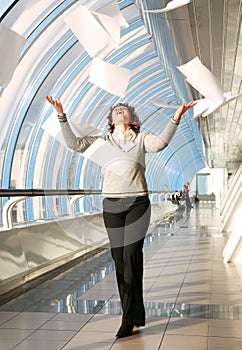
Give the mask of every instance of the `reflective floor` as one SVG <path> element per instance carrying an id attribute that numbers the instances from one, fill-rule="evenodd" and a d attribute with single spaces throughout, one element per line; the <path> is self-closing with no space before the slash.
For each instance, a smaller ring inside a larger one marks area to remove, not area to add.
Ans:
<path id="1" fill-rule="evenodd" d="M 213 203 L 201 202 L 188 213 L 181 211 L 176 218 L 168 218 L 151 229 L 146 239 L 144 250 L 145 259 L 144 294 L 146 313 L 146 326 L 135 330 L 132 336 L 116 340 L 115 335 L 121 321 L 121 311 L 113 265 L 109 250 L 105 249 L 77 265 L 53 275 L 39 279 L 38 285 L 26 288 L 25 292 L 0 306 L 0 350 L 106 350 L 111 349 L 154 350 L 158 349 L 171 350 L 209 350 L 242 349 L 242 265 L 223 264 L 222 252 L 227 238 L 220 233 L 221 225 L 218 212 Z"/>

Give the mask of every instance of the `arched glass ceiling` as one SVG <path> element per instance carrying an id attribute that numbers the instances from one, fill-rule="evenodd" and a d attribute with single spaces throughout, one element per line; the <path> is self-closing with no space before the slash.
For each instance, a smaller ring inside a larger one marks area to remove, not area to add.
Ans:
<path id="1" fill-rule="evenodd" d="M 61 98 L 68 116 L 76 123 L 87 123 L 106 132 L 106 116 L 110 106 L 122 99 L 105 91 L 88 81 L 92 59 L 63 20 L 69 12 L 81 5 L 86 6 L 90 9 L 97 11 L 113 2 L 105 0 L 99 1 L 45 1 L 18 0 L 1 20 L 4 24 L 25 37 L 27 41 L 12 79 L 0 98 L 0 107 L 2 116 L 0 128 L 1 138 L 1 188 L 15 187 L 20 188 L 75 188 L 96 189 L 100 188 L 100 168 L 83 159 L 82 155 L 73 153 L 48 134 L 41 126 L 54 113 L 51 107 L 45 100 L 45 95 L 49 94 Z M 167 61 L 168 57 L 174 62 L 178 62 L 166 22 L 162 23 L 163 33 L 166 37 L 166 45 L 158 52 L 137 7 L 131 0 L 118 2 L 122 13 L 129 25 L 121 34 L 121 43 L 117 49 L 104 49 L 100 57 L 110 63 L 130 69 L 132 74 L 124 100 L 134 105 L 143 123 L 143 131 L 159 134 L 164 128 L 173 113 L 173 109 L 160 109 L 149 101 L 151 99 L 164 100 L 169 103 L 176 104 L 189 100 L 184 82 L 176 71 L 170 68 L 173 63 Z M 176 134 L 170 145 L 161 153 L 147 156 L 147 174 L 150 190 L 162 190 L 166 183 L 171 190 L 180 189 L 185 181 L 190 181 L 199 169 L 204 167 L 203 147 L 196 121 L 192 121 L 189 113 L 182 121 Z M 160 52 L 164 52 L 162 58 Z"/>
<path id="2" fill-rule="evenodd" d="M 0 16 L 2 16 L 11 6 L 15 1 L 13 0 L 2 0 L 0 4 Z"/>

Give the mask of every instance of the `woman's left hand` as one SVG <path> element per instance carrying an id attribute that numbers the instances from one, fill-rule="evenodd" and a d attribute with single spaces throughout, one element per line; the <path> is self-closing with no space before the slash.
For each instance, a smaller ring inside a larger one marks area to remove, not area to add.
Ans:
<path id="1" fill-rule="evenodd" d="M 188 109 L 193 108 L 196 104 L 197 102 L 190 101 L 189 103 L 184 102 L 178 109 L 175 114 L 174 116 L 174 120 L 179 121 L 180 121 L 180 120 L 182 116 Z"/>

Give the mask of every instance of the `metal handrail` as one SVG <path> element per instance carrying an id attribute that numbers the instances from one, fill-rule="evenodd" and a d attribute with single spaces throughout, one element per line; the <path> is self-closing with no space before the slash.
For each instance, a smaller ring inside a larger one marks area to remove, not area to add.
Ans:
<path id="1" fill-rule="evenodd" d="M 8 197 L 23 196 L 32 197 L 36 196 L 40 196 L 65 195 L 85 195 L 96 194 L 100 194 L 103 192 L 100 190 L 90 190 L 76 189 L 78 190 L 72 189 L 0 189 L 0 197 Z M 149 191 L 149 194 L 160 194 L 164 193 L 164 191 Z"/>
<path id="2" fill-rule="evenodd" d="M 74 208 L 76 200 L 86 195 L 95 194 L 101 194 L 101 190 L 90 190 L 92 191 L 87 190 L 59 189 L 0 189 L 0 197 L 6 197 L 10 199 L 4 204 L 2 213 L 3 229 L 13 229 L 13 224 L 12 211 L 15 205 L 21 201 L 31 197 L 42 196 L 65 195 L 72 196 L 76 199 L 71 202 L 72 206 L 72 213 L 75 212 Z"/>
<path id="3" fill-rule="evenodd" d="M 87 195 L 99 195 L 103 192 L 100 190 L 86 190 L 80 189 L 76 190 L 70 189 L 0 189 L 0 197 L 6 197 L 10 199 L 4 204 L 2 215 L 3 223 L 3 229 L 9 229 L 13 228 L 13 224 L 12 211 L 15 205 L 21 201 L 30 198 L 30 197 L 41 196 L 65 195 L 72 196 L 71 202 L 71 206 L 72 214 L 76 213 L 75 212 L 75 204 L 77 200 Z M 149 194 L 164 194 L 164 191 L 150 191 Z"/>
<path id="4" fill-rule="evenodd" d="M 101 190 L 84 190 L 78 189 L 80 190 L 66 189 L 1 189 L 0 192 L 0 197 L 7 197 L 24 196 L 31 197 L 38 196 L 65 195 L 78 195 L 78 194 L 82 195 L 97 194 L 101 194 Z"/>

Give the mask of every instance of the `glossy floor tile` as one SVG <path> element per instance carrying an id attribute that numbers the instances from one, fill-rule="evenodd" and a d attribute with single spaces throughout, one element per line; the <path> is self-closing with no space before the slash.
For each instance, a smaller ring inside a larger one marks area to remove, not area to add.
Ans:
<path id="1" fill-rule="evenodd" d="M 121 308 L 117 288 L 113 264 L 109 250 L 105 249 L 68 269 L 60 269 L 56 275 L 51 274 L 39 279 L 38 283 L 26 286 L 23 293 L 0 302 L 0 350 L 118 350 L 122 349 L 129 350 L 184 350 L 211 350 L 242 349 L 242 265 L 223 264 L 222 252 L 227 238 L 220 232 L 221 225 L 218 212 L 213 203 L 201 202 L 189 212 L 182 211 L 151 228 L 145 242 L 144 253 L 145 266 L 144 277 L 144 297 L 146 313 L 146 326 L 135 329 L 132 336 L 122 339 L 116 339 L 115 335 L 121 323 Z"/>

